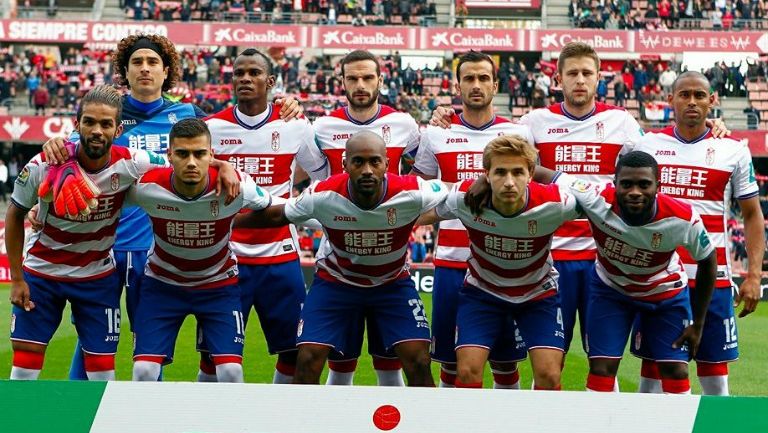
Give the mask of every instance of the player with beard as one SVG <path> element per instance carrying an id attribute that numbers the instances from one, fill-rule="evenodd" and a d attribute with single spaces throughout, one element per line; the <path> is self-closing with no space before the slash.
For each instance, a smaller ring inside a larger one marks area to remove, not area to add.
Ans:
<path id="1" fill-rule="evenodd" d="M 701 347 L 695 357 L 702 393 L 706 395 L 728 395 L 728 363 L 738 359 L 738 340 L 733 299 L 734 282 L 730 261 L 727 221 L 732 200 L 737 200 L 743 216 L 749 264 L 747 276 L 738 289 L 737 304 L 744 302 L 744 307 L 738 317 L 744 317 L 756 309 L 760 299 L 761 259 L 765 250 L 764 221 L 758 196 L 759 192 L 748 146 L 732 138 L 714 138 L 705 121 L 714 101 L 708 79 L 701 73 L 690 71 L 682 73 L 676 80 L 668 99 L 674 109 L 676 125 L 645 136 L 636 149 L 655 155 L 661 169 L 661 191 L 690 205 L 700 213 L 717 251 L 718 275 L 703 331 Z M 663 384 L 659 372 L 645 346 L 645 330 L 636 327 L 631 349 L 634 354 L 644 358 L 639 392 L 661 392 Z M 692 277 L 697 271 L 696 262 L 688 255 L 678 250 L 688 275 L 693 298 L 700 296 L 696 282 Z"/>
<path id="2" fill-rule="evenodd" d="M 400 173 L 400 161 L 402 156 L 415 150 L 419 141 L 419 127 L 411 116 L 378 103 L 379 89 L 382 85 L 382 77 L 378 58 L 368 51 L 356 50 L 346 55 L 340 62 L 343 82 L 348 105 L 318 119 L 314 123 L 316 141 L 322 152 L 327 156 L 331 175 L 342 173 L 346 141 L 354 134 L 361 131 L 370 131 L 382 137 L 386 146 L 387 157 L 389 161 L 389 172 L 396 174 Z M 401 367 L 394 354 L 383 349 L 374 321 L 368 321 L 369 352 L 372 354 L 379 385 L 403 385 Z M 336 352 L 330 355 L 328 384 L 351 385 L 362 345 L 365 323 L 360 321 L 358 342 L 349 348 L 356 346 L 358 350 L 348 350 L 342 358 Z"/>
<path id="3" fill-rule="evenodd" d="M 279 118 L 280 106 L 268 102 L 268 96 L 275 83 L 272 61 L 263 52 L 248 48 L 235 58 L 233 84 L 238 104 L 206 118 L 206 122 L 210 131 L 214 156 L 223 161 L 227 161 L 237 169 L 251 176 L 256 183 L 275 197 L 289 198 L 298 163 L 315 181 L 327 178 L 327 160 L 315 144 L 313 127 L 303 116 L 289 123 Z M 306 293 L 296 246 L 294 226 L 262 229 L 234 229 L 231 240 L 231 247 L 237 257 L 243 316 L 246 324 L 251 308 L 255 309 L 265 336 L 270 354 L 278 354 L 273 383 L 291 383 L 296 363 L 295 331 Z M 212 381 L 216 379 L 216 367 L 207 354 L 206 339 L 204 333 L 198 340 L 202 355 L 199 380 Z"/>
<path id="4" fill-rule="evenodd" d="M 359 350 L 358 327 L 365 316 L 369 324 L 375 323 L 383 348 L 396 354 L 402 363 L 409 386 L 435 386 L 430 369 L 429 344 L 429 325 L 406 262 L 408 238 L 419 215 L 437 205 L 447 194 L 446 188 L 437 180 L 426 181 L 414 176 L 399 176 L 389 172 L 384 140 L 374 132 L 362 131 L 353 135 L 346 143 L 345 173 L 333 176 L 310 187 L 284 205 L 274 205 L 261 212 L 252 212 L 239 217 L 234 226 L 263 227 L 284 226 L 290 221 L 298 224 L 315 217 L 320 223 L 325 234 L 317 256 L 315 276 L 303 307 L 297 332 L 299 351 L 294 383 L 317 384 L 327 357 L 332 350 L 344 355 L 350 350 Z"/>
<path id="5" fill-rule="evenodd" d="M 451 128 L 447 129 L 429 125 L 422 137 L 412 172 L 426 179 L 438 178 L 445 183 L 454 183 L 476 178 L 484 172 L 483 153 L 487 144 L 500 135 L 518 135 L 533 144 L 533 137 L 529 128 L 495 114 L 492 103 L 494 95 L 498 92 L 498 80 L 496 66 L 488 55 L 473 50 L 458 59 L 455 89 L 462 101 L 462 113 L 451 117 Z M 459 219 L 441 220 L 434 262 L 435 266 L 432 320 L 432 332 L 433 336 L 432 359 L 441 362 L 440 387 L 452 387 L 456 379 L 456 321 L 459 292 L 464 283 L 470 255 L 470 244 L 466 229 Z M 526 358 L 526 349 L 516 350 L 515 331 L 511 317 L 505 332 L 501 334 L 489 357 L 494 379 L 494 387 L 519 389 L 519 375 L 515 362 Z"/>
<path id="6" fill-rule="evenodd" d="M 115 140 L 115 145 L 146 150 L 158 155 L 165 155 L 167 151 L 169 132 L 174 123 L 186 118 L 202 118 L 207 115 L 194 104 L 172 102 L 162 97 L 163 93 L 174 87 L 180 78 L 180 60 L 176 48 L 168 38 L 158 35 L 131 35 L 122 39 L 118 44 L 112 60 L 113 68 L 117 75 L 116 83 L 127 87 L 130 93 L 123 99 L 123 134 Z M 138 285 L 144 272 L 148 251 L 152 244 L 152 234 L 146 213 L 137 206 L 124 208 L 120 218 L 114 250 L 117 270 L 121 283 L 126 289 L 126 305 L 129 321 L 132 317 L 137 300 Z M 51 139 L 43 147 L 49 161 L 54 164 L 66 161 L 69 157 L 61 138 Z M 76 348 L 70 372 L 70 379 L 85 379 L 81 351 Z M 301 112 L 296 101 L 291 101 L 283 107 L 282 115 L 289 119 Z M 239 183 L 229 183 L 234 186 L 239 187 Z"/>
<path id="7" fill-rule="evenodd" d="M 541 166 L 575 175 L 589 182 L 601 184 L 611 181 L 619 153 L 626 144 L 631 147 L 640 141 L 643 132 L 636 120 L 622 108 L 598 102 L 595 98 L 600 67 L 600 59 L 593 48 L 583 42 L 571 42 L 564 46 L 558 58 L 557 80 L 563 85 L 564 102 L 534 110 L 521 118 L 520 123 L 529 126 L 539 153 Z M 596 251 L 588 221 L 584 218 L 564 223 L 555 234 L 552 245 L 554 264 L 560 275 L 559 280 L 565 335 L 565 349 L 569 349 L 577 314 L 579 314 L 583 348 L 586 353 L 585 329 L 587 310 L 589 281 L 596 256 Z M 477 182 L 466 196 L 471 200 L 481 203 L 488 194 L 486 182 Z M 445 127 L 450 127 L 450 110 L 438 108 L 432 118 L 433 123 Z"/>
<path id="8" fill-rule="evenodd" d="M 97 86 L 85 95 L 79 108 L 75 128 L 82 140 L 76 150 L 76 160 L 99 192 L 95 198 L 98 203 L 91 213 L 75 215 L 58 210 L 46 201 L 39 203 L 39 217 L 43 222 L 43 228 L 30 236 L 22 263 L 25 215 L 38 201 L 38 188 L 53 172 L 44 153 L 34 157 L 18 176 L 6 219 L 6 243 L 12 276 L 11 299 L 13 306 L 11 337 L 14 354 L 11 379 L 36 379 L 42 368 L 46 347 L 60 323 L 66 302 L 70 301 L 77 334 L 81 341 L 87 378 L 93 380 L 111 380 L 115 378 L 114 365 L 120 330 L 120 303 L 121 287 L 111 252 L 121 208 L 128 188 L 144 173 L 153 168 L 164 166 L 166 160 L 142 150 L 113 146 L 113 141 L 123 132 L 121 124 L 122 98 L 118 91 L 108 86 Z"/>

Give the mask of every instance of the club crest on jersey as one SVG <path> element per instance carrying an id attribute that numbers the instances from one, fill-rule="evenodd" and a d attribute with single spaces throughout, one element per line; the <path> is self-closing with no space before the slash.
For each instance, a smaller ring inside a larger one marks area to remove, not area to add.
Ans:
<path id="1" fill-rule="evenodd" d="M 387 212 L 387 222 L 390 226 L 394 226 L 396 224 L 397 220 L 397 210 L 394 208 L 390 208 Z"/>
<path id="2" fill-rule="evenodd" d="M 710 146 L 707 150 L 705 160 L 707 165 L 712 165 L 714 162 L 715 150 L 711 147 Z"/>
<path id="3" fill-rule="evenodd" d="M 168 115 L 168 119 L 170 123 L 174 124 L 178 122 L 178 121 L 177 117 L 175 113 L 169 113 Z"/>
<path id="4" fill-rule="evenodd" d="M 662 233 L 656 232 L 655 231 L 652 235 L 651 244 L 652 249 L 656 250 L 657 249 L 661 246 L 662 237 Z"/>
<path id="5" fill-rule="evenodd" d="M 119 174 L 115 173 L 111 175 L 110 180 L 110 184 L 111 188 L 113 191 L 117 191 L 120 187 L 120 183 Z"/>
<path id="6" fill-rule="evenodd" d="M 537 221 L 533 220 L 529 220 L 528 223 L 528 233 L 533 236 L 534 235 L 537 233 Z"/>
<path id="7" fill-rule="evenodd" d="M 272 132 L 271 143 L 271 147 L 273 151 L 277 152 L 280 148 L 280 134 L 277 130 Z"/>
<path id="8" fill-rule="evenodd" d="M 604 141 L 605 139 L 605 131 L 604 122 L 600 121 L 596 123 L 596 136 L 599 141 Z"/>
<path id="9" fill-rule="evenodd" d="M 24 167 L 17 177 L 15 181 L 16 184 L 24 186 L 27 182 L 29 178 L 30 174 L 30 171 L 28 167 Z"/>
<path id="10" fill-rule="evenodd" d="M 590 183 L 580 179 L 579 179 L 572 181 L 571 188 L 579 192 L 585 192 L 589 189 L 591 185 Z"/>
<path id="11" fill-rule="evenodd" d="M 210 209 L 211 215 L 216 218 L 219 214 L 219 204 L 218 200 L 214 200 L 210 202 Z"/>
<path id="12" fill-rule="evenodd" d="M 381 127 L 382 133 L 382 137 L 386 145 L 389 145 L 391 142 L 391 129 L 389 125 L 385 125 Z"/>

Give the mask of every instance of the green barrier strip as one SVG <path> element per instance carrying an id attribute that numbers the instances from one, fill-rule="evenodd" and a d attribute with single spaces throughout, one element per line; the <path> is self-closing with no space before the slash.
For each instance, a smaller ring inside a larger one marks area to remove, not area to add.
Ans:
<path id="1" fill-rule="evenodd" d="M 106 387 L 106 382 L 71 382 L 67 383 L 52 381 L 23 382 L 7 381 L 0 381 L 0 396 L 3 396 L 0 424 L 0 431 L 10 433 L 87 433 L 91 427 Z"/>
<path id="2" fill-rule="evenodd" d="M 768 399 L 760 397 L 725 397 L 701 396 L 694 426 L 693 433 L 761 433 L 768 432 Z"/>

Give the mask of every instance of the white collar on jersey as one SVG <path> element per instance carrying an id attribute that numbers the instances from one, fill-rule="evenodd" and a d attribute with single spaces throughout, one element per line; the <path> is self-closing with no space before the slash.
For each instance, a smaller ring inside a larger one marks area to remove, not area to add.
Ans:
<path id="1" fill-rule="evenodd" d="M 386 172 L 382 184 L 382 188 L 383 192 L 381 197 L 379 201 L 373 207 L 369 208 L 364 208 L 360 206 L 355 202 L 351 184 L 351 177 L 348 181 L 347 185 L 347 189 L 349 197 L 349 201 L 357 207 L 362 210 L 366 211 L 370 211 L 375 209 L 382 204 L 387 194 L 388 186 L 387 177 Z"/>
<path id="2" fill-rule="evenodd" d="M 271 103 L 269 103 L 266 110 L 254 116 L 250 116 L 245 114 L 241 112 L 237 106 L 235 108 L 233 113 L 236 120 L 239 124 L 245 128 L 250 129 L 256 129 L 264 125 L 269 118 L 271 117 L 272 113 L 273 107 Z"/>
<path id="3" fill-rule="evenodd" d="M 375 120 L 379 118 L 382 108 L 381 104 L 379 104 L 378 109 L 375 115 L 370 118 L 362 122 L 355 119 L 350 115 L 349 111 L 349 107 L 344 107 L 344 111 L 348 120 L 354 124 L 359 125 L 366 125 L 371 123 Z"/>
<path id="4" fill-rule="evenodd" d="M 563 101 L 560 104 L 561 110 L 564 115 L 570 119 L 574 120 L 581 121 L 585 120 L 595 114 L 597 106 L 596 104 L 591 111 L 585 115 L 580 117 L 578 117 L 568 112 Z"/>
<path id="5" fill-rule="evenodd" d="M 464 118 L 463 113 L 461 113 L 458 117 L 463 126 L 473 130 L 479 130 L 481 131 L 486 129 L 494 124 L 496 120 L 497 116 L 495 114 L 489 122 L 478 127 L 472 125 L 467 122 Z"/>
<path id="6" fill-rule="evenodd" d="M 676 139 L 681 142 L 684 143 L 688 144 L 692 144 L 702 140 L 703 139 L 710 133 L 711 129 L 707 127 L 704 133 L 698 137 L 692 140 L 687 140 L 681 136 L 678 130 L 677 126 L 676 125 L 673 129 L 673 133 Z"/>

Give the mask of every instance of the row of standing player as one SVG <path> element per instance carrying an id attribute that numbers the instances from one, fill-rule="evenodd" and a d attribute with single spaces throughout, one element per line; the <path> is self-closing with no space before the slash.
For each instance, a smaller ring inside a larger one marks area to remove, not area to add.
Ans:
<path id="1" fill-rule="evenodd" d="M 457 180 L 463 176 L 476 176 L 482 166 L 478 154 L 490 136 L 497 136 L 499 132 L 506 133 L 522 132 L 520 127 L 514 124 L 495 117 L 489 107 L 496 86 L 493 65 L 482 58 L 473 59 L 470 55 L 465 65 L 460 70 L 458 87 L 461 92 L 464 105 L 464 112 L 462 116 L 457 116 L 453 119 L 456 125 L 450 132 L 456 134 L 456 139 L 451 142 L 451 137 L 438 137 L 430 141 L 430 130 L 422 140 L 422 147 L 417 158 L 421 160 L 424 155 L 428 161 L 430 154 L 428 147 L 431 142 L 435 142 L 436 154 L 446 153 L 439 157 L 432 155 L 438 161 L 439 173 L 444 180 L 449 181 L 452 175 Z M 415 130 L 415 125 L 405 125 L 404 131 L 396 129 L 395 114 L 375 103 L 379 74 L 374 72 L 377 68 L 376 59 L 371 56 L 367 60 L 364 56 L 356 61 L 348 61 L 344 69 L 350 105 L 348 110 L 335 113 L 326 122 L 328 134 L 325 138 L 330 144 L 329 148 L 336 148 L 327 153 L 333 167 L 336 160 L 336 171 L 340 168 L 340 154 L 342 150 L 338 147 L 351 135 L 351 131 L 365 129 L 376 131 L 388 142 L 388 156 L 398 158 L 404 147 L 409 150 L 413 147 Z M 540 140 L 536 143 L 544 158 L 546 145 L 554 148 L 548 153 L 564 162 L 574 161 L 589 162 L 600 170 L 610 171 L 617 153 L 615 148 L 617 140 L 606 139 L 606 130 L 611 130 L 606 125 L 617 126 L 615 122 L 593 119 L 605 111 L 621 118 L 622 112 L 607 110 L 603 106 L 599 112 L 592 113 L 596 108 L 593 97 L 594 92 L 590 92 L 589 75 L 578 71 L 576 79 L 588 82 L 573 83 L 575 102 L 568 100 L 562 105 L 566 108 L 559 113 L 554 110 L 549 110 L 555 119 L 542 119 L 546 125 L 552 125 L 552 128 L 544 128 L 561 134 L 569 134 L 569 127 L 555 127 L 557 121 L 584 124 L 588 129 L 592 129 L 599 142 L 597 147 L 604 148 L 596 150 L 594 146 L 569 149 L 566 145 L 557 150 L 554 145 Z M 261 85 L 269 86 L 269 61 L 265 57 L 262 62 L 258 57 L 251 56 L 251 60 L 261 67 L 262 71 L 254 70 L 254 76 L 263 76 L 262 81 L 250 76 L 250 72 L 244 72 L 241 80 L 236 80 L 236 86 L 241 85 L 242 92 L 238 92 L 239 101 L 237 109 L 224 116 L 223 125 L 239 123 L 244 129 L 254 131 L 262 129 L 258 122 L 243 124 L 242 120 L 248 115 L 242 111 L 250 108 L 246 101 L 249 94 L 253 95 L 262 89 L 255 89 Z M 445 385 L 451 383 L 450 364 L 453 348 L 453 327 L 451 323 L 455 321 L 455 306 L 452 313 L 450 307 L 444 310 L 448 314 L 438 314 L 442 305 L 456 304 L 449 299 L 447 303 L 437 300 L 434 329 L 438 331 L 443 330 L 449 335 L 442 340 L 436 331 L 435 335 L 436 351 L 442 346 L 449 353 L 444 357 L 438 354 L 437 359 L 445 360 L 442 377 Z M 262 172 L 268 175 L 269 167 L 276 160 L 270 156 L 263 156 L 244 153 L 237 154 L 235 150 L 229 161 L 239 164 L 241 168 L 256 170 L 250 174 L 258 175 Z M 509 365 L 502 365 L 495 369 L 496 383 L 500 386 L 513 386 L 517 380 L 514 367 Z M 448 247 L 459 253 L 466 249 L 466 243 L 450 234 L 451 227 L 441 228 L 441 238 Z M 350 362 L 333 365 L 330 381 L 351 382 L 351 374 L 343 372 L 354 369 L 349 367 Z M 214 145 L 232 146 L 245 143 L 251 140 L 240 140 L 237 135 L 223 135 L 222 140 L 218 142 L 214 139 Z M 632 132 L 639 131 L 639 126 L 630 118 L 618 123 L 618 130 L 624 130 L 625 136 L 631 136 Z M 261 142 L 270 143 L 272 148 L 280 146 L 280 132 L 285 131 L 284 128 L 263 137 Z M 266 90 L 263 97 L 258 98 L 264 101 L 256 107 L 264 110 L 249 110 L 254 114 L 263 113 L 269 106 L 266 102 Z M 571 329 L 575 314 L 568 315 L 568 311 L 576 311 L 566 306 L 566 330 Z M 385 383 L 389 377 L 396 383 L 400 375 L 395 369 L 394 374 L 378 375 Z M 453 293 L 444 289 L 451 286 L 446 283 L 439 283 L 436 296 L 440 293 Z M 430 176 L 430 169 L 436 176 L 436 172 L 426 161 L 423 165 L 423 174 Z M 454 284 L 457 288 L 463 280 L 464 270 L 454 272 L 458 284 Z M 585 110 L 586 119 L 569 118 L 569 114 L 577 113 Z M 322 138 L 323 122 L 319 122 L 315 127 L 318 138 Z M 393 364 L 383 358 L 376 358 L 382 364 L 389 366 Z M 440 322 L 439 316 L 447 316 L 447 321 Z M 565 253 L 566 257 L 576 258 L 574 254 Z M 438 266 L 438 274 L 442 273 L 443 266 Z M 587 54 L 583 54 L 581 60 L 591 57 Z M 431 127 L 433 135 L 440 132 Z M 611 161 L 600 165 L 599 160 Z M 460 245 L 450 245 L 449 242 L 458 242 Z M 585 171 L 596 172 L 586 166 Z M 379 351 L 384 356 L 390 355 L 384 351 Z M 589 66 L 593 74 L 596 73 L 593 67 Z M 561 64 L 566 63 L 568 59 L 562 59 Z M 607 142 L 614 146 L 607 146 L 602 142 Z M 141 147 L 141 138 L 136 140 Z M 221 149 L 216 149 L 218 154 L 222 154 Z M 447 144 L 458 144 L 454 148 Z M 418 161 L 415 168 L 419 169 L 420 165 Z M 244 115 L 238 118 L 238 111 Z M 137 93 L 132 86 L 132 94 Z M 398 169 L 394 163 L 391 168 Z M 374 329 L 371 335 L 377 335 Z M 556 245 L 555 254 L 557 260 L 557 249 Z M 590 141 L 582 140 L 580 144 Z M 471 69 L 471 73 L 463 74 Z M 278 133 L 276 141 L 274 133 Z M 362 331 L 358 336 L 362 339 Z M 483 70 L 478 75 L 477 70 Z M 285 163 L 279 165 L 285 168 Z M 569 164 L 574 167 L 579 164 Z M 562 279 L 566 281 L 573 281 L 570 279 Z M 572 290 L 567 293 L 577 293 Z M 542 162 L 547 165 L 543 157 Z M 445 280 L 437 276 L 438 280 Z M 266 180 L 267 176 L 260 178 Z M 456 295 L 448 295 L 449 298 Z M 603 129 L 601 133 L 600 124 Z M 441 339 L 444 343 L 440 344 Z"/>

